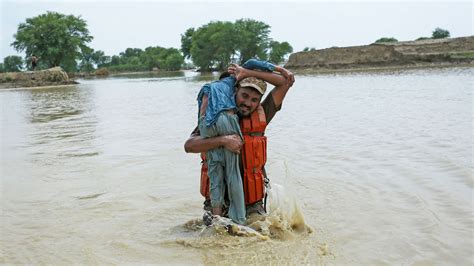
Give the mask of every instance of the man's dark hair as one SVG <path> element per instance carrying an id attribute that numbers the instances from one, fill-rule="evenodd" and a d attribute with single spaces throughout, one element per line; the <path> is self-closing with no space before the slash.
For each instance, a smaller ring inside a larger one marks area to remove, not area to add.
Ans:
<path id="1" fill-rule="evenodd" d="M 227 71 L 225 71 L 221 73 L 219 77 L 219 81 L 220 80 L 224 78 L 229 77 L 231 74 Z"/>

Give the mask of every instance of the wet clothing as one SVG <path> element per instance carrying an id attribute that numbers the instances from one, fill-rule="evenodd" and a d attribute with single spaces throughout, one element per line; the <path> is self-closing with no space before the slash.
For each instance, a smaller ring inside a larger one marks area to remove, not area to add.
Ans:
<path id="1" fill-rule="evenodd" d="M 220 112 L 228 110 L 236 109 L 235 97 L 234 96 L 236 79 L 233 75 L 219 80 L 205 84 L 201 89 L 197 96 L 198 104 L 198 120 L 199 118 L 199 113 L 202 103 L 202 99 L 204 95 L 208 95 L 208 103 L 205 116 L 205 121 L 207 126 L 211 126 L 215 123 Z M 250 59 L 242 65 L 243 68 L 271 72 L 275 70 L 275 65 L 268 62 L 254 59 Z"/>
<path id="2" fill-rule="evenodd" d="M 201 137 L 206 138 L 224 135 L 237 134 L 241 135 L 236 109 L 234 90 L 236 78 L 231 76 L 204 85 L 198 94 L 198 124 Z M 210 192 L 211 204 L 213 208 L 221 208 L 224 206 L 225 184 L 227 184 L 227 190 L 230 203 L 228 211 L 229 218 L 237 223 L 244 224 L 246 215 L 242 180 L 238 166 L 238 160 L 237 155 L 223 148 L 216 148 L 206 152 L 206 159 L 208 166 L 208 172 L 210 183 Z M 200 112 L 203 99 L 206 94 L 208 101 L 204 116 L 200 117 Z"/>
<path id="3" fill-rule="evenodd" d="M 276 113 L 281 109 L 281 105 L 277 106 L 275 105 L 272 93 L 271 93 L 262 101 L 261 105 L 264 110 L 267 124 L 271 121 Z M 258 202 L 258 203 L 246 206 L 247 210 L 247 216 L 253 212 L 257 212 L 261 215 L 263 211 L 262 202 Z M 236 154 L 238 158 L 239 164 L 240 175 L 243 176 L 243 168 L 242 157 Z M 196 127 L 191 134 L 191 136 L 200 136 L 200 127 Z M 263 166 L 263 174 L 266 180 L 267 178 L 265 170 Z M 205 208 L 210 207 L 208 200 L 205 203 Z M 220 148 L 225 150 L 225 148 Z"/>
<path id="4" fill-rule="evenodd" d="M 199 117 L 199 112 L 201 108 L 203 96 L 206 95 L 208 96 L 208 104 L 206 109 L 205 118 L 205 122 L 206 126 L 212 126 L 217 120 L 218 115 L 223 111 L 236 109 L 236 106 L 234 94 L 234 89 L 236 78 L 232 76 L 216 81 L 212 82 L 204 85 L 201 89 L 199 93 L 197 98 L 198 102 L 198 119 Z"/>
<path id="5" fill-rule="evenodd" d="M 249 60 L 245 62 L 242 66 L 243 68 L 257 70 L 269 72 L 271 72 L 275 71 L 275 65 L 267 61 L 263 61 L 254 59 L 249 59 Z"/>
<path id="6" fill-rule="evenodd" d="M 198 93 L 198 124 L 200 136 L 205 138 L 225 135 L 238 134 L 243 138 L 240 128 L 238 118 L 236 114 L 230 114 L 226 111 L 237 111 L 235 99 L 235 89 L 236 77 L 230 76 L 204 85 Z M 212 207 L 223 207 L 225 191 L 224 180 L 227 185 L 227 193 L 230 203 L 228 213 L 229 217 L 236 222 L 241 224 L 245 223 L 245 204 L 242 180 L 239 159 L 239 155 L 221 147 L 222 148 L 213 149 L 206 152 L 206 159 L 208 167 L 208 174 L 210 181 L 210 195 Z M 252 59 L 244 63 L 243 68 L 272 72 L 276 67 L 269 62 Z M 208 100 L 205 115 L 200 118 L 200 112 L 203 100 L 205 94 Z"/>
<path id="7" fill-rule="evenodd" d="M 276 106 L 274 102 L 273 96 L 270 92 L 266 98 L 260 103 L 263 108 L 265 112 L 266 119 L 267 125 L 271 121 L 277 112 L 281 110 L 281 104 L 280 106 Z M 200 136 L 199 127 L 195 127 L 193 131 L 191 132 L 191 136 Z"/>
<path id="8" fill-rule="evenodd" d="M 228 211 L 228 216 L 235 222 L 241 224 L 245 224 L 245 205 L 242 180 L 239 168 L 239 155 L 224 148 L 216 148 L 206 152 L 209 180 L 210 178 L 210 194 L 211 204 L 213 208 L 224 206 L 225 184 L 227 185 L 228 198 L 230 203 Z M 199 129 L 202 137 L 212 137 L 224 135 L 239 134 L 242 138 L 237 115 L 232 113 L 224 112 L 220 112 L 215 123 L 211 126 L 207 126 L 205 122 L 205 118 L 201 117 L 199 123 Z"/>

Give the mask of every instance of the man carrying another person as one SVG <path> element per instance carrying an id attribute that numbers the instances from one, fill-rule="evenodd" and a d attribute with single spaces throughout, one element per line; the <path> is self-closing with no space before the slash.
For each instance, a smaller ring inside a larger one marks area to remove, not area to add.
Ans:
<path id="1" fill-rule="evenodd" d="M 199 128 L 195 129 L 184 145 L 185 151 L 193 153 L 201 153 L 201 158 L 205 152 L 222 147 L 232 152 L 239 154 L 239 166 L 242 178 L 247 215 L 254 213 L 265 214 L 263 203 L 265 196 L 265 186 L 268 181 L 265 171 L 267 139 L 264 134 L 266 127 L 280 109 L 287 92 L 294 82 L 294 75 L 284 68 L 265 62 L 252 59 L 248 61 L 241 67 L 237 65 L 230 65 L 228 73 L 235 76 L 235 102 L 240 120 L 240 127 L 244 140 L 238 135 L 224 135 L 206 138 L 200 136 Z M 201 173 L 201 194 L 206 198 L 205 209 L 209 209 L 209 178 L 207 174 L 207 164 L 204 158 Z M 260 102 L 266 90 L 265 81 L 275 86 L 261 104 Z M 249 70 L 256 69 L 263 71 Z"/>

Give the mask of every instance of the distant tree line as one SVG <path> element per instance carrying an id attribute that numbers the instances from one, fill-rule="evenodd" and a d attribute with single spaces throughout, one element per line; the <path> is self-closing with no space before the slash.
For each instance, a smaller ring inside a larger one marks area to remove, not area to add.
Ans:
<path id="1" fill-rule="evenodd" d="M 123 52 L 118 55 L 114 55 L 102 64 L 98 64 L 98 67 L 104 67 L 113 72 L 134 71 L 164 70 L 179 70 L 184 63 L 184 59 L 179 50 L 174 48 L 165 48 L 157 46 L 155 47 L 148 47 L 143 50 L 139 48 L 128 48 Z"/>
<path id="2" fill-rule="evenodd" d="M 24 60 L 19 56 L 8 56 L 4 58 L 4 62 L 0 65 L 0 72 L 12 72 L 30 69 L 30 59 L 33 55 L 39 58 L 38 69 L 60 66 L 69 72 L 92 72 L 101 67 L 106 67 L 113 71 L 142 71 L 155 69 L 168 70 L 178 70 L 184 62 L 184 58 L 178 49 L 173 48 L 153 47 L 148 47 L 144 50 L 137 48 L 128 48 L 118 55 L 108 56 L 102 51 L 91 48 L 87 45 L 93 38 L 89 33 L 86 22 L 80 16 L 66 15 L 49 11 L 44 14 L 28 19 L 23 23 L 19 24 L 17 32 L 14 36 L 15 40 L 11 45 L 19 52 L 24 52 L 26 56 Z"/>
<path id="3" fill-rule="evenodd" d="M 14 36 L 15 40 L 11 45 L 19 52 L 25 52 L 25 58 L 13 55 L 4 58 L 4 62 L 0 64 L 0 72 L 30 69 L 30 62 L 33 55 L 38 58 L 38 69 L 60 66 L 68 72 L 92 72 L 99 68 L 105 68 L 113 72 L 129 71 L 166 70 L 177 70 L 183 67 L 189 68 L 196 65 L 203 70 L 224 69 L 232 62 L 241 63 L 251 58 L 258 58 L 281 64 L 293 49 L 289 43 L 272 40 L 269 36 L 270 32 L 270 26 L 262 22 L 249 19 L 243 19 L 233 22 L 211 22 L 196 29 L 191 28 L 181 35 L 181 49 L 152 46 L 148 47 L 143 50 L 139 48 L 128 48 L 118 55 L 108 56 L 103 51 L 95 50 L 87 45 L 94 39 L 88 31 L 86 21 L 79 16 L 67 15 L 49 11 L 36 17 L 28 18 L 24 23 L 20 23 Z M 191 60 L 185 63 L 185 57 Z"/>
<path id="4" fill-rule="evenodd" d="M 20 71 L 29 68 L 30 58 L 34 55 L 39 58 L 38 69 L 60 66 L 69 72 L 92 72 L 99 68 L 105 68 L 113 72 L 133 71 L 166 70 L 175 70 L 192 67 L 189 61 L 185 63 L 185 59 L 189 59 L 193 65 L 198 67 L 203 71 L 216 70 L 223 70 L 231 63 L 242 63 L 251 58 L 257 58 L 270 61 L 276 64 L 282 63 L 293 50 L 292 46 L 286 41 L 280 42 L 270 38 L 270 26 L 263 22 L 250 19 L 240 19 L 233 22 L 213 21 L 198 28 L 188 28 L 181 36 L 181 49 L 152 46 L 148 47 L 143 50 L 139 48 L 128 48 L 118 55 L 108 56 L 102 51 L 91 48 L 88 44 L 93 38 L 89 33 L 86 21 L 79 16 L 67 15 L 49 11 L 44 14 L 31 18 L 27 18 L 25 22 L 19 24 L 17 32 L 14 36 L 15 40 L 11 45 L 19 52 L 25 52 L 25 59 L 15 55 L 5 57 L 3 63 L 0 63 L 0 72 Z M 421 37 L 416 40 L 446 38 L 450 36 L 449 31 L 437 27 L 432 33 L 432 37 Z M 384 37 L 376 40 L 376 43 L 385 42 L 399 42 L 394 37 Z M 302 51 L 312 51 L 316 49 L 307 47 Z"/>
<path id="5" fill-rule="evenodd" d="M 416 39 L 416 41 L 420 40 L 433 39 L 437 39 L 446 38 L 450 37 L 450 32 L 447 30 L 437 27 L 432 33 L 432 37 L 420 37 Z M 375 43 L 389 43 L 398 42 L 397 38 L 391 37 L 383 37 L 376 40 Z M 305 52 L 317 50 L 313 47 L 313 48 L 306 47 L 301 51 Z M 332 47 L 330 48 L 335 48 L 333 47 Z"/>
<path id="6" fill-rule="evenodd" d="M 432 32 L 432 36 L 430 37 L 420 37 L 415 40 L 419 41 L 417 40 L 436 39 L 446 38 L 450 37 L 450 32 L 447 30 L 438 27 Z M 383 37 L 375 41 L 375 43 L 397 42 L 399 41 L 395 38 L 391 37 Z"/>

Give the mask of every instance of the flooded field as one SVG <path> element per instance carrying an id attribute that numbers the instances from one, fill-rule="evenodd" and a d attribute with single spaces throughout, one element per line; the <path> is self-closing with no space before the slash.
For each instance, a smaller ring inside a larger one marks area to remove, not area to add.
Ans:
<path id="1" fill-rule="evenodd" d="M 282 108 L 267 128 L 268 154 L 267 171 L 272 183 L 269 217 L 251 224 L 262 236 L 236 237 L 206 229 L 201 223 L 203 199 L 199 193 L 200 160 L 198 154 L 186 154 L 182 146 L 197 123 L 196 95 L 201 85 L 213 78 L 190 72 L 179 72 L 170 76 L 126 76 L 78 81 L 82 84 L 59 88 L 0 90 L 1 120 L 1 243 L 0 263 L 43 264 L 123 264 L 127 263 L 178 264 L 376 264 L 469 265 L 473 264 L 473 131 L 473 67 L 392 72 L 320 75 L 299 75 Z"/>

